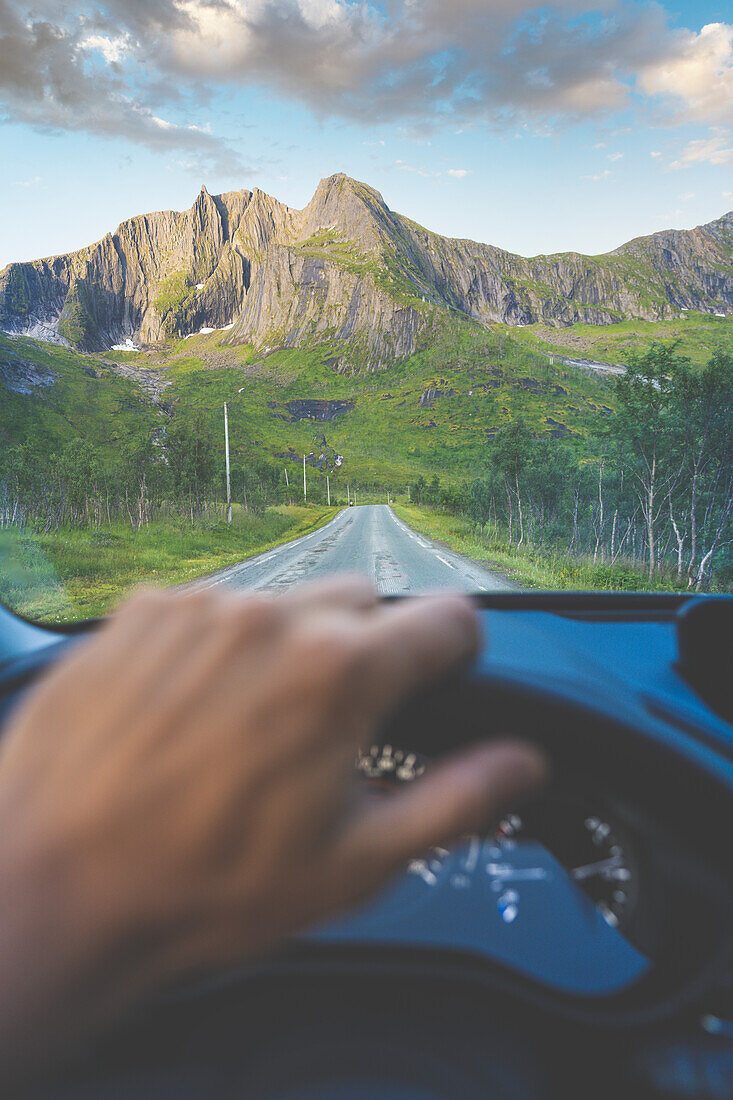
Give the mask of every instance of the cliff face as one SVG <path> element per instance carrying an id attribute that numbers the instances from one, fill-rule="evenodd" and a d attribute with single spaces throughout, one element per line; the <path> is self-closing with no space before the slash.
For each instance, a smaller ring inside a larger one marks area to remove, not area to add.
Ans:
<path id="1" fill-rule="evenodd" d="M 0 324 L 4 329 L 67 343 L 88 351 L 102 350 L 128 338 L 148 343 L 203 327 L 222 327 L 231 323 L 241 308 L 250 281 L 252 252 L 281 231 L 288 218 L 287 208 L 257 191 L 235 192 L 213 197 L 203 188 L 192 208 L 182 213 L 168 211 L 130 219 L 98 243 L 74 253 L 30 263 L 12 264 L 0 274 Z"/>
<path id="2" fill-rule="evenodd" d="M 203 188 L 190 211 L 170 211 L 130 219 L 95 245 L 67 255 L 7 267 L 0 275 L 0 327 L 95 351 L 129 339 L 143 344 L 208 328 L 227 329 L 226 343 L 252 343 L 260 349 L 330 342 L 335 347 L 334 363 L 346 371 L 357 363 L 375 368 L 411 353 L 452 308 L 481 323 L 531 324 L 537 320 L 561 325 L 579 321 L 605 325 L 629 317 L 657 320 L 676 315 L 684 308 L 733 314 L 733 213 L 692 231 L 670 231 L 636 239 L 606 256 L 588 257 L 573 253 L 523 258 L 486 245 L 441 237 L 390 211 L 377 191 L 340 174 L 322 181 L 307 208 L 295 212 L 257 189 L 212 196 Z"/>

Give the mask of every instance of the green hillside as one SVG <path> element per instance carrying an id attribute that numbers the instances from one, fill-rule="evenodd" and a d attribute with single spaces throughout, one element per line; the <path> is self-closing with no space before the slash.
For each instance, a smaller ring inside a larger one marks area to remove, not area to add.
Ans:
<path id="1" fill-rule="evenodd" d="M 228 401 L 233 457 L 243 462 L 254 457 L 289 469 L 295 478 L 304 453 L 317 459 L 324 439 L 344 460 L 334 475 L 336 485 L 351 480 L 366 487 L 395 488 L 420 475 L 437 475 L 448 483 L 462 482 L 480 472 L 487 444 L 501 427 L 521 416 L 537 437 L 572 442 L 582 449 L 588 436 L 594 436 L 614 407 L 612 380 L 600 374 L 548 362 L 550 353 L 621 363 L 630 352 L 642 352 L 657 340 L 680 340 L 680 351 L 696 363 L 706 361 L 715 348 L 733 349 L 733 325 L 693 314 L 685 322 L 634 322 L 598 327 L 577 325 L 558 330 L 546 326 L 481 328 L 454 317 L 430 346 L 384 370 L 351 375 L 336 372 L 332 365 L 340 349 L 325 344 L 307 351 L 280 349 L 258 357 L 251 347 L 224 347 L 219 331 L 167 342 L 149 351 L 86 355 L 31 339 L 0 336 L 0 381 L 3 385 L 0 439 L 10 444 L 31 440 L 51 452 L 65 441 L 82 436 L 117 460 L 132 439 L 157 435 L 174 421 L 200 414 L 223 455 L 222 407 Z M 19 364 L 32 364 L 44 378 L 24 394 L 7 387 L 17 383 Z"/>
<path id="2" fill-rule="evenodd" d="M 80 437 L 107 451 L 111 457 L 118 456 L 133 437 L 151 434 L 161 423 L 160 412 L 151 404 L 137 383 L 121 376 L 113 363 L 106 363 L 100 357 L 82 354 L 62 347 L 23 337 L 9 337 L 0 331 L 0 439 L 5 446 L 33 441 L 42 450 L 53 450 L 65 442 Z"/>
<path id="3" fill-rule="evenodd" d="M 585 358 L 608 364 L 623 364 L 631 353 L 643 354 L 654 341 L 675 341 L 679 343 L 679 353 L 689 358 L 694 365 L 703 366 L 716 350 L 733 354 L 733 318 L 722 319 L 706 314 L 688 311 L 680 319 L 653 322 L 638 320 L 631 320 L 603 326 L 575 324 L 562 328 L 536 324 L 522 328 L 496 327 L 519 345 L 531 351 L 577 358 Z"/>
<path id="4" fill-rule="evenodd" d="M 613 382 L 603 374 L 548 362 L 550 353 L 621 363 L 631 353 L 642 353 L 658 340 L 679 341 L 679 353 L 702 365 L 716 349 L 733 351 L 733 324 L 691 314 L 686 320 L 671 322 L 627 322 L 611 326 L 574 325 L 562 330 L 538 325 L 512 329 L 498 325 L 489 330 L 453 316 L 430 346 L 383 370 L 350 375 L 333 370 L 341 348 L 325 344 L 306 350 L 280 349 L 259 357 L 250 346 L 224 347 L 220 331 L 167 342 L 151 350 L 87 355 L 35 340 L 0 335 L 0 377 L 2 400 L 0 438 L 10 445 L 32 440 L 42 449 L 52 451 L 71 438 L 83 437 L 117 460 L 133 439 L 160 435 L 173 422 L 200 414 L 223 455 L 222 407 L 229 402 L 232 454 L 242 462 L 255 458 L 289 468 L 294 477 L 304 454 L 318 458 L 322 437 L 344 460 L 334 475 L 337 485 L 349 479 L 365 486 L 395 488 L 422 474 L 454 483 L 477 476 L 488 444 L 502 426 L 521 416 L 537 437 L 572 442 L 582 449 L 589 435 L 594 437 L 614 407 Z M 21 394 L 24 364 L 38 369 L 40 381 Z"/>
<path id="5" fill-rule="evenodd" d="M 447 325 L 433 345 L 384 370 L 351 376 L 337 373 L 330 364 L 339 349 L 325 345 L 306 351 L 281 349 L 258 359 L 251 348 L 220 348 L 218 334 L 201 335 L 171 343 L 152 353 L 116 353 L 116 359 L 123 364 L 156 371 L 162 389 L 160 398 L 175 419 L 200 411 L 219 435 L 223 402 L 229 402 L 233 452 L 243 458 L 254 455 L 282 464 L 294 464 L 315 450 L 314 437 L 321 436 L 344 458 L 337 477 L 366 485 L 389 487 L 429 473 L 453 482 L 475 475 L 488 442 L 502 426 L 521 415 L 537 435 L 581 441 L 613 408 L 609 381 L 590 372 L 551 366 L 544 358 L 520 346 L 508 337 L 456 319 Z"/>

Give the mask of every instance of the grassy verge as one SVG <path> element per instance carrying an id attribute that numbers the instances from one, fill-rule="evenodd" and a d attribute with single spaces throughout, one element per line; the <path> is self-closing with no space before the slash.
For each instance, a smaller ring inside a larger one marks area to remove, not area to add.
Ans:
<path id="1" fill-rule="evenodd" d="M 127 592 L 142 584 L 165 586 L 187 582 L 258 554 L 317 529 L 332 519 L 338 509 L 324 507 L 280 506 L 257 516 L 235 507 L 231 528 L 224 522 L 193 527 L 185 521 L 156 521 L 134 534 L 129 525 L 116 524 L 100 529 L 70 529 L 40 536 L 0 530 L 0 601 L 28 618 L 53 623 L 69 622 L 103 615 L 117 605 Z"/>
<path id="2" fill-rule="evenodd" d="M 501 573 L 517 586 L 550 590 L 608 590 L 612 591 L 673 590 L 677 587 L 673 582 L 660 579 L 650 582 L 644 572 L 626 562 L 618 562 L 614 565 L 579 559 L 531 546 L 518 551 L 503 544 L 496 544 L 476 530 L 476 525 L 466 519 L 412 504 L 394 504 L 393 508 L 396 514 L 413 529 L 433 539 L 444 542 L 448 547 L 465 555 L 486 568 Z"/>

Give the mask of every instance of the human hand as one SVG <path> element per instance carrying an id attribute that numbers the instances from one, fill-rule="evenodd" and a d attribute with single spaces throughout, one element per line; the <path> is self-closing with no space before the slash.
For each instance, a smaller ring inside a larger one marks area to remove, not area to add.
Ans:
<path id="1" fill-rule="evenodd" d="M 384 605 L 363 581 L 338 579 L 275 598 L 215 591 L 146 593 L 134 598 L 95 635 L 48 675 L 9 724 L 0 751 L 0 876 L 5 928 L 0 949 L 4 994 L 0 1010 L 0 1051 L 43 1033 L 61 1046 L 136 998 L 186 972 L 217 967 L 261 953 L 297 930 L 358 902 L 422 851 L 478 829 L 542 779 L 545 766 L 537 751 L 519 743 L 481 745 L 458 753 L 388 800 L 360 798 L 353 765 L 358 746 L 370 743 L 381 720 L 408 694 L 474 654 L 478 644 L 477 620 L 468 600 L 447 595 Z"/>

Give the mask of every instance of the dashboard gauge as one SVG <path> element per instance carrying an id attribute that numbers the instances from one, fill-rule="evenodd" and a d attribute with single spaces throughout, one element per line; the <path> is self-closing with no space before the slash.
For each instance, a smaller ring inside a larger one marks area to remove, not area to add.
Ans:
<path id="1" fill-rule="evenodd" d="M 359 752 L 356 763 L 357 771 L 373 785 L 384 788 L 389 788 L 399 784 L 413 781 L 426 771 L 427 759 L 418 753 L 387 745 L 373 745 L 367 750 Z"/>
<path id="2" fill-rule="evenodd" d="M 407 868 L 407 873 L 421 878 L 429 886 L 435 886 L 443 872 L 446 861 L 451 853 L 446 849 L 439 846 L 430 850 L 427 857 L 411 860 Z"/>
<path id="3" fill-rule="evenodd" d="M 499 824 L 496 834 L 497 841 L 506 848 L 522 840 L 534 840 L 545 846 L 566 869 L 569 875 L 594 903 L 609 926 L 623 930 L 631 917 L 636 902 L 637 878 L 632 855 L 620 838 L 617 831 L 604 816 L 593 813 L 584 813 L 582 809 L 571 804 L 557 806 L 553 812 L 534 822 L 515 813 L 507 815 Z"/>

